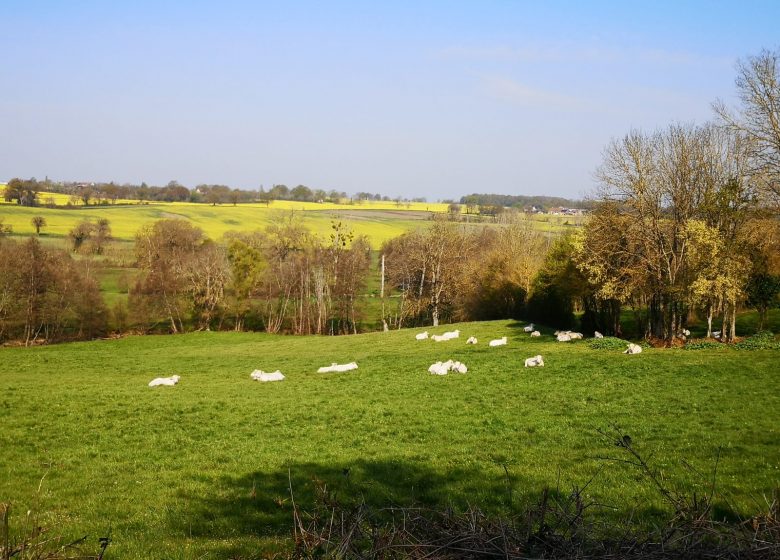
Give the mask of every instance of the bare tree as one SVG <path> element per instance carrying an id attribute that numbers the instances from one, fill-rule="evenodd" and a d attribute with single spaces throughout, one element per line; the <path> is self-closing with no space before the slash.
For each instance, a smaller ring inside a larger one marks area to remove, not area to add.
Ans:
<path id="1" fill-rule="evenodd" d="M 88 270 L 61 251 L 44 248 L 37 239 L 33 238 L 22 244 L 10 243 L 0 245 L 0 336 L 22 339 L 28 345 L 41 339 L 52 340 L 69 336 L 83 336 L 90 337 L 106 330 L 106 310 L 99 293 L 97 282 L 91 276 Z"/>
<path id="2" fill-rule="evenodd" d="M 437 327 L 442 319 L 451 317 L 458 295 L 458 288 L 465 277 L 461 271 L 464 262 L 473 257 L 475 245 L 473 236 L 456 226 L 442 222 L 437 222 L 427 230 L 407 233 L 385 244 L 383 251 L 387 260 L 388 274 L 391 284 L 401 291 L 401 301 L 399 329 L 405 319 L 410 318 L 414 322 L 430 320 Z"/>
<path id="3" fill-rule="evenodd" d="M 738 62 L 736 84 L 741 106 L 734 113 L 721 101 L 714 102 L 713 107 L 724 125 L 734 131 L 745 135 L 749 143 L 749 151 L 751 159 L 751 174 L 761 178 L 766 191 L 780 204 L 780 51 L 763 50 L 760 54 Z"/>
<path id="4" fill-rule="evenodd" d="M 746 145 L 741 136 L 709 125 L 698 127 L 675 125 L 650 135 L 634 132 L 608 146 L 597 176 L 601 182 L 599 194 L 601 204 L 585 231 L 586 237 L 578 258 L 580 268 L 604 297 L 616 297 L 625 303 L 639 296 L 648 307 L 646 334 L 670 341 L 684 322 L 689 304 L 697 300 L 696 292 L 709 295 L 709 306 L 717 304 L 724 310 L 724 331 L 733 339 L 736 307 L 742 296 L 744 261 L 738 257 L 750 241 L 743 233 L 745 225 L 754 213 L 755 183 L 748 174 Z M 706 249 L 709 238 L 716 242 L 706 259 L 694 259 Z"/>
<path id="5" fill-rule="evenodd" d="M 461 320 L 481 320 L 515 318 L 522 316 L 532 284 L 544 261 L 546 241 L 543 235 L 532 227 L 529 221 L 519 214 L 512 214 L 505 226 L 498 228 L 486 228 L 473 233 L 474 243 L 479 249 L 461 263 L 460 270 L 462 281 L 457 293 L 455 318 Z"/>
<path id="6" fill-rule="evenodd" d="M 218 307 L 223 303 L 225 295 L 225 288 L 230 278 L 230 271 L 224 247 L 208 242 L 203 244 L 187 258 L 178 263 L 177 271 L 187 282 L 186 290 L 192 303 L 194 317 L 198 330 L 208 330 Z"/>
<path id="7" fill-rule="evenodd" d="M 204 240 L 203 231 L 184 220 L 174 219 L 164 219 L 144 227 L 136 235 L 135 249 L 138 265 L 144 272 L 137 282 L 132 294 L 144 307 L 147 318 L 161 315 L 165 317 L 170 326 L 171 332 L 176 333 L 184 330 L 184 319 L 193 311 L 193 302 L 188 293 L 188 281 L 184 272 Z"/>

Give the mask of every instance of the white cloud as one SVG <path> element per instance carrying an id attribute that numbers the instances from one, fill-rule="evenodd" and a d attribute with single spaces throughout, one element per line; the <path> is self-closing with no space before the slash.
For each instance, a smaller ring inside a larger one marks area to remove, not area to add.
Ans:
<path id="1" fill-rule="evenodd" d="M 589 108 L 589 104 L 585 99 L 548 90 L 532 87 L 507 77 L 495 76 L 482 77 L 483 87 L 488 94 L 496 98 L 525 106 L 539 108 L 561 110 L 580 110 Z"/>

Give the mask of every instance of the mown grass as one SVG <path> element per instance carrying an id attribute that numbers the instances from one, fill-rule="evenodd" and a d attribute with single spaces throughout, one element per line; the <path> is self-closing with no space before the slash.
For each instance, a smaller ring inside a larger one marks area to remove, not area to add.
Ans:
<path id="1" fill-rule="evenodd" d="M 289 337 L 241 333 L 199 333 L 177 336 L 151 336 L 33 348 L 0 348 L 0 499 L 27 507 L 44 473 L 40 504 L 51 526 L 75 536 L 112 534 L 111 558 L 190 558 L 242 556 L 289 546 L 290 526 L 289 480 L 299 503 L 310 503 L 313 478 L 344 494 L 361 494 L 371 503 L 477 504 L 493 512 L 506 512 L 546 486 L 582 486 L 594 478 L 586 493 L 625 514 L 635 508 L 648 520 L 662 505 L 655 491 L 627 466 L 599 458 L 620 454 L 596 429 L 618 423 L 675 489 L 704 492 L 720 448 L 717 482 L 722 510 L 734 513 L 755 512 L 780 479 L 778 352 L 648 350 L 637 356 L 589 349 L 585 343 L 557 344 L 549 334 L 533 340 L 514 322 L 459 324 L 462 338 L 446 343 L 416 342 L 410 330 L 343 337 Z M 431 362 L 451 358 L 465 362 L 471 370 L 466 375 L 432 376 L 426 372 Z M 287 381 L 263 385 L 248 378 L 254 368 L 283 370 Z M 356 360 L 361 369 L 346 374 L 316 374 L 319 365 Z M 145 386 L 152 377 L 181 374 L 177 387 L 152 389 Z M 523 369 L 523 358 L 543 353 L 546 368 Z M 507 334 L 509 346 L 488 349 L 487 340 Z M 464 344 L 470 334 L 481 339 L 477 347 Z M 704 473 L 701 477 L 682 465 L 683 459 Z"/>

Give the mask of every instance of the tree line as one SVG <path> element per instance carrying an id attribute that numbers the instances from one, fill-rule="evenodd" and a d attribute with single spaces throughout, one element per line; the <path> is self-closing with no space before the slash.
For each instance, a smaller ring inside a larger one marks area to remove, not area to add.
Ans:
<path id="1" fill-rule="evenodd" d="M 115 204 L 121 200 L 130 200 L 140 202 L 186 202 L 212 204 L 269 203 L 274 200 L 287 200 L 307 202 L 380 201 L 409 202 L 401 197 L 391 198 L 385 195 L 360 192 L 351 197 L 345 191 L 315 189 L 300 184 L 292 188 L 282 184 L 276 184 L 266 191 L 262 186 L 256 190 L 239 189 L 220 184 L 199 184 L 191 189 L 174 180 L 163 186 L 148 185 L 144 182 L 140 184 L 119 184 L 112 182 L 55 182 L 47 179 L 40 181 L 34 178 L 27 179 L 13 178 L 8 181 L 3 193 L 4 201 L 31 207 L 43 205 L 54 206 L 53 200 L 41 199 L 41 192 L 64 194 L 69 196 L 68 205 L 106 205 Z M 426 198 L 414 198 L 412 202 L 425 202 Z"/>
<path id="2" fill-rule="evenodd" d="M 718 120 L 700 126 L 678 124 L 650 133 L 635 130 L 607 145 L 597 176 L 599 182 L 592 215 L 581 231 L 557 244 L 558 254 L 546 263 L 535 293 L 547 293 L 547 314 L 560 323 L 572 323 L 572 308 L 578 304 L 583 311 L 583 328 L 621 335 L 620 310 L 629 306 L 635 315 L 636 335 L 661 339 L 669 343 L 683 331 L 691 314 L 698 311 L 706 318 L 709 336 L 715 320 L 723 340 L 734 341 L 737 310 L 744 304 L 759 310 L 761 329 L 768 308 L 776 304 L 780 283 L 780 90 L 779 52 L 766 51 L 739 63 L 737 85 L 741 105 L 734 112 L 718 101 L 714 106 Z"/>
<path id="3" fill-rule="evenodd" d="M 347 225 L 334 219 L 327 237 L 314 236 L 292 212 L 261 231 L 228 233 L 219 242 L 209 239 L 201 229 L 181 219 L 164 219 L 145 226 L 136 235 L 134 245 L 136 276 L 128 287 L 127 303 L 121 302 L 107 310 L 97 289 L 96 266 L 90 255 L 101 255 L 112 239 L 108 220 L 79 222 L 69 233 L 69 251 L 44 247 L 34 238 L 24 242 L 0 238 L 0 340 L 61 340 L 105 335 L 110 325 L 117 331 L 180 333 L 189 330 L 252 330 L 298 334 L 348 334 L 365 330 L 365 323 L 385 322 L 389 329 L 458 320 L 518 317 L 521 312 L 548 240 L 522 220 L 497 228 L 436 221 L 431 227 L 407 233 L 386 243 L 379 251 L 372 250 L 366 237 L 356 237 Z M 45 282 L 37 269 L 15 263 L 45 263 Z M 84 297 L 68 300 L 77 281 Z M 381 317 L 366 317 L 367 307 L 375 313 L 382 301 Z M 380 282 L 386 287 L 384 294 L 367 287 Z M 383 255 L 386 265 L 381 279 L 377 264 Z M 56 310 L 66 305 L 67 313 Z"/>
<path id="4" fill-rule="evenodd" d="M 461 197 L 459 203 L 465 206 L 468 212 L 472 213 L 480 208 L 491 208 L 495 207 L 502 208 L 522 208 L 535 207 L 545 211 L 553 207 L 582 208 L 587 208 L 591 205 L 589 201 L 575 200 L 560 197 L 535 195 L 533 196 L 526 195 L 482 194 L 473 193 Z"/>

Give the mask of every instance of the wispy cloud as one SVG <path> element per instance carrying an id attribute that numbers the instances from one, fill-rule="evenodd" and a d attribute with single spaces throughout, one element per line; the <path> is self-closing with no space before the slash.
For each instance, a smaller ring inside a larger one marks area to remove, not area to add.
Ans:
<path id="1" fill-rule="evenodd" d="M 560 110 L 580 110 L 589 108 L 589 103 L 585 99 L 554 91 L 533 87 L 510 78 L 499 76 L 486 76 L 482 78 L 482 86 L 488 95 L 506 101 L 529 107 Z"/>
<path id="2" fill-rule="evenodd" d="M 590 45 L 581 45 L 562 43 L 553 45 L 540 45 L 502 46 L 451 46 L 439 50 L 437 55 L 445 59 L 502 62 L 526 62 L 530 63 L 545 62 L 573 62 L 597 64 L 640 63 L 663 66 L 687 67 L 692 66 L 731 67 L 734 63 L 734 58 L 708 56 L 692 52 L 639 48 Z"/>
<path id="3" fill-rule="evenodd" d="M 536 46 L 517 47 L 503 46 L 452 46 L 441 49 L 437 54 L 442 58 L 449 59 L 462 59 L 496 61 L 525 61 L 530 62 L 564 60 L 564 53 L 554 49 Z"/>

